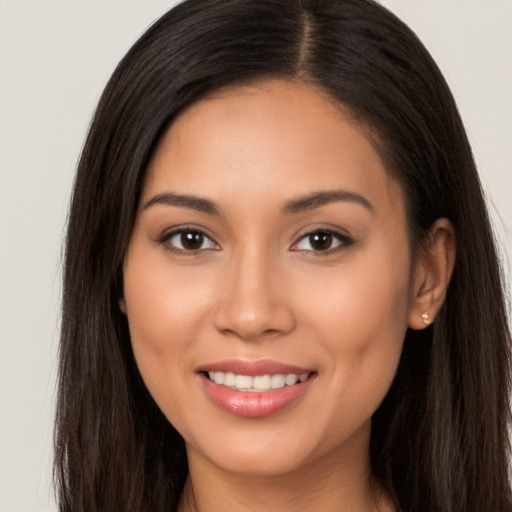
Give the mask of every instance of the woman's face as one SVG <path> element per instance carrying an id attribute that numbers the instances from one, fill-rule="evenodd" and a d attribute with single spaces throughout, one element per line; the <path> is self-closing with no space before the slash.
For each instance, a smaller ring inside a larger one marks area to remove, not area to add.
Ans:
<path id="1" fill-rule="evenodd" d="M 186 441 L 189 459 L 239 473 L 261 475 L 286 473 L 319 461 L 367 464 L 371 416 L 382 401 L 395 375 L 411 308 L 411 260 L 402 190 L 388 173 L 365 134 L 338 108 L 306 84 L 270 80 L 259 85 L 222 90 L 199 102 L 180 115 L 163 138 L 149 167 L 125 262 L 122 308 L 127 314 L 136 361 L 146 385 L 157 404 Z"/>

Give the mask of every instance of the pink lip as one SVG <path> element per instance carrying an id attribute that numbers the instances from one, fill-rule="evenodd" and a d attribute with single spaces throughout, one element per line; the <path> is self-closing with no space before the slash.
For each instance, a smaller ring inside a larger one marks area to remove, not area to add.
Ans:
<path id="1" fill-rule="evenodd" d="M 303 396 L 316 378 L 316 374 L 310 370 L 269 360 L 252 361 L 240 360 L 229 360 L 206 365 L 198 369 L 198 376 L 208 397 L 219 407 L 225 411 L 238 416 L 256 418 L 271 415 L 286 408 Z M 209 371 L 232 372 L 241 375 L 256 376 L 254 375 L 299 374 L 310 373 L 309 378 L 304 382 L 274 390 L 255 392 L 238 391 L 222 385 L 215 384 L 205 375 Z"/>
<path id="2" fill-rule="evenodd" d="M 233 359 L 205 364 L 197 369 L 198 372 L 207 372 L 211 371 L 230 372 L 240 375 L 255 376 L 260 375 L 291 374 L 300 375 L 306 373 L 312 373 L 313 369 L 304 368 L 292 365 L 281 363 L 276 361 L 263 359 L 254 361 L 241 359 Z"/>

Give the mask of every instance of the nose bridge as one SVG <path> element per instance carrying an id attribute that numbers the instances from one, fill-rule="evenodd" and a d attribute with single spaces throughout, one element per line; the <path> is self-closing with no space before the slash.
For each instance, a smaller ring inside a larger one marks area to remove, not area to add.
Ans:
<path id="1" fill-rule="evenodd" d="M 279 267 L 276 257 L 266 250 L 253 244 L 245 247 L 236 252 L 226 264 L 222 277 L 221 285 L 223 289 L 222 298 L 218 306 L 215 319 L 217 328 L 225 333 L 230 333 L 246 340 L 251 340 L 263 335 L 286 333 L 293 329 L 295 323 L 292 310 L 286 299 L 286 294 L 279 281 Z"/>

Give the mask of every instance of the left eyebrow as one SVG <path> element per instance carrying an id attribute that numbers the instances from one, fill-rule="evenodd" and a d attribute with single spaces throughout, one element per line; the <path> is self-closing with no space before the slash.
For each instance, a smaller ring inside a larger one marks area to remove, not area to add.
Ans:
<path id="1" fill-rule="evenodd" d="M 336 190 L 332 191 L 319 191 L 290 201 L 285 204 L 282 210 L 284 214 L 293 214 L 317 208 L 331 203 L 340 201 L 356 203 L 364 207 L 372 213 L 375 211 L 373 205 L 365 197 L 353 192 L 342 190 Z"/>
<path id="2" fill-rule="evenodd" d="M 160 204 L 171 206 L 175 206 L 194 210 L 211 215 L 220 216 L 222 211 L 211 201 L 200 197 L 189 195 L 182 195 L 169 192 L 155 195 L 143 206 L 143 211 L 155 205 Z"/>

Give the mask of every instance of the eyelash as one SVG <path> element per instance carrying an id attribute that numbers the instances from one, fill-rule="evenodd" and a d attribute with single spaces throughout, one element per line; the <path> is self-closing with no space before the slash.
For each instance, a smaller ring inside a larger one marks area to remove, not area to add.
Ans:
<path id="1" fill-rule="evenodd" d="M 183 255 L 194 255 L 206 250 L 218 250 L 221 248 L 214 241 L 199 228 L 189 227 L 182 227 L 165 234 L 157 240 L 158 243 L 166 246 L 167 250 L 173 253 Z M 188 250 L 183 247 L 183 243 L 182 236 L 187 234 L 199 235 L 201 238 L 202 244 L 209 240 L 211 247 L 194 249 Z M 171 242 L 173 238 L 178 236 L 180 237 L 179 241 L 182 246 L 181 248 L 173 246 Z"/>
<path id="2" fill-rule="evenodd" d="M 324 250 L 302 249 L 316 256 L 328 256 L 342 251 L 354 244 L 354 240 L 348 236 L 332 229 L 319 228 L 308 232 L 301 236 L 297 242 L 292 245 L 291 250 L 294 251 L 302 251 L 296 248 L 304 241 L 309 240 L 309 244 L 311 247 L 311 237 L 318 235 L 327 235 L 333 244 L 336 240 L 339 243 L 333 247 L 330 247 Z"/>
<path id="3" fill-rule="evenodd" d="M 183 227 L 165 234 L 157 240 L 158 243 L 166 246 L 167 250 L 173 253 L 183 255 L 195 255 L 204 251 L 220 250 L 220 246 L 200 229 L 192 227 Z M 308 252 L 317 256 L 325 256 L 337 253 L 342 251 L 354 244 L 354 240 L 346 235 L 331 229 L 323 229 L 319 228 L 308 232 L 301 236 L 298 241 L 293 244 L 290 249 L 292 251 L 301 251 Z M 309 244 L 311 247 L 311 237 L 317 235 L 325 235 L 330 237 L 331 243 L 338 242 L 334 247 L 329 247 L 324 250 L 304 249 L 298 248 L 300 244 L 309 239 Z M 201 237 L 201 247 L 206 241 L 210 247 L 186 250 L 183 246 L 183 241 L 182 237 L 187 234 L 198 235 Z M 178 240 L 182 247 L 177 247 L 171 244 L 171 239 L 180 236 Z"/>

